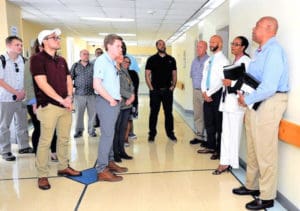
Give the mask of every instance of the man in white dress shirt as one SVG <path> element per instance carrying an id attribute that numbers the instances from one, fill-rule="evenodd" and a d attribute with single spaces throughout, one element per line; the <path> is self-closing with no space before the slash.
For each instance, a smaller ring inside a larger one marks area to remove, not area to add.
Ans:
<path id="1" fill-rule="evenodd" d="M 207 134 L 207 148 L 198 150 L 198 153 L 214 153 L 211 157 L 212 160 L 218 159 L 220 155 L 220 144 L 222 128 L 222 114 L 219 110 L 219 107 L 222 91 L 223 67 L 229 64 L 229 62 L 222 52 L 222 47 L 223 43 L 222 39 L 219 35 L 215 35 L 210 38 L 209 45 L 210 51 L 214 54 L 206 61 L 203 73 L 203 78 L 201 84 L 201 88 L 203 96 L 204 102 L 203 109 L 204 107 L 204 117 L 205 127 Z"/>

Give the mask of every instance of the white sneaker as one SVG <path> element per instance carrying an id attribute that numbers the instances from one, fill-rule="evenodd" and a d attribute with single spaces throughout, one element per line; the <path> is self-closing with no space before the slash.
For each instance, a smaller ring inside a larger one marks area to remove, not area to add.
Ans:
<path id="1" fill-rule="evenodd" d="M 133 133 L 131 134 L 129 134 L 128 137 L 130 139 L 137 139 L 137 136 Z"/>

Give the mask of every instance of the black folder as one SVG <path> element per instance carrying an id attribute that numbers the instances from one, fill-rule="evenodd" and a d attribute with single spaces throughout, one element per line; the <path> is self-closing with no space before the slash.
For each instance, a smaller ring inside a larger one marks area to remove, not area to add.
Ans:
<path id="1" fill-rule="evenodd" d="M 258 81 L 255 77 L 248 73 L 244 73 L 243 80 L 243 84 L 245 84 L 249 86 L 254 89 L 255 89 L 259 86 L 260 82 L 261 81 Z M 255 110 L 257 110 L 262 101 L 254 103 L 253 107 L 251 107 Z"/>
<path id="2" fill-rule="evenodd" d="M 238 65 L 235 64 L 226 66 L 223 67 L 223 72 L 225 80 L 226 79 L 234 80 L 238 80 L 237 81 L 233 87 L 226 87 L 228 93 L 237 93 L 237 90 L 240 90 L 241 87 L 243 82 L 242 81 L 243 76 L 244 78 L 245 69 L 245 65 L 246 64 L 242 63 Z"/>
<path id="3" fill-rule="evenodd" d="M 236 64 L 225 66 L 223 67 L 224 77 L 226 79 L 234 80 L 238 80 L 239 78 L 243 77 L 243 76 L 245 72 L 245 64 L 243 63 L 239 64 L 241 65 L 236 65 Z"/>
<path id="4" fill-rule="evenodd" d="M 245 84 L 253 88 L 254 89 L 256 89 L 259 85 L 260 83 L 255 77 L 248 73 L 244 73 L 243 82 Z"/>

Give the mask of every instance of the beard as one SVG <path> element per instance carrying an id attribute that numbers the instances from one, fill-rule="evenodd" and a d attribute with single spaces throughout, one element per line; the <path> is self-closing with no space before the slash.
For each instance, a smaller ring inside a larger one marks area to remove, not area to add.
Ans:
<path id="1" fill-rule="evenodd" d="M 210 50 L 213 52 L 216 52 L 219 48 L 218 44 L 217 46 L 213 47 L 214 46 L 210 46 Z"/>
<path id="2" fill-rule="evenodd" d="M 159 53 L 165 53 L 166 51 L 166 49 L 164 48 L 160 49 L 157 49 Z"/>

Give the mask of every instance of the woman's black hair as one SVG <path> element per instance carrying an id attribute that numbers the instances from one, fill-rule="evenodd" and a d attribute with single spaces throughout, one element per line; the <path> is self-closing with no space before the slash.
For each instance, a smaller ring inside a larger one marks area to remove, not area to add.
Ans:
<path id="1" fill-rule="evenodd" d="M 237 36 L 239 37 L 235 37 L 241 40 L 241 46 L 244 46 L 243 52 L 246 56 L 250 57 L 248 53 L 246 53 L 246 49 L 248 48 L 249 44 L 248 39 L 246 37 L 242 36 Z"/>

